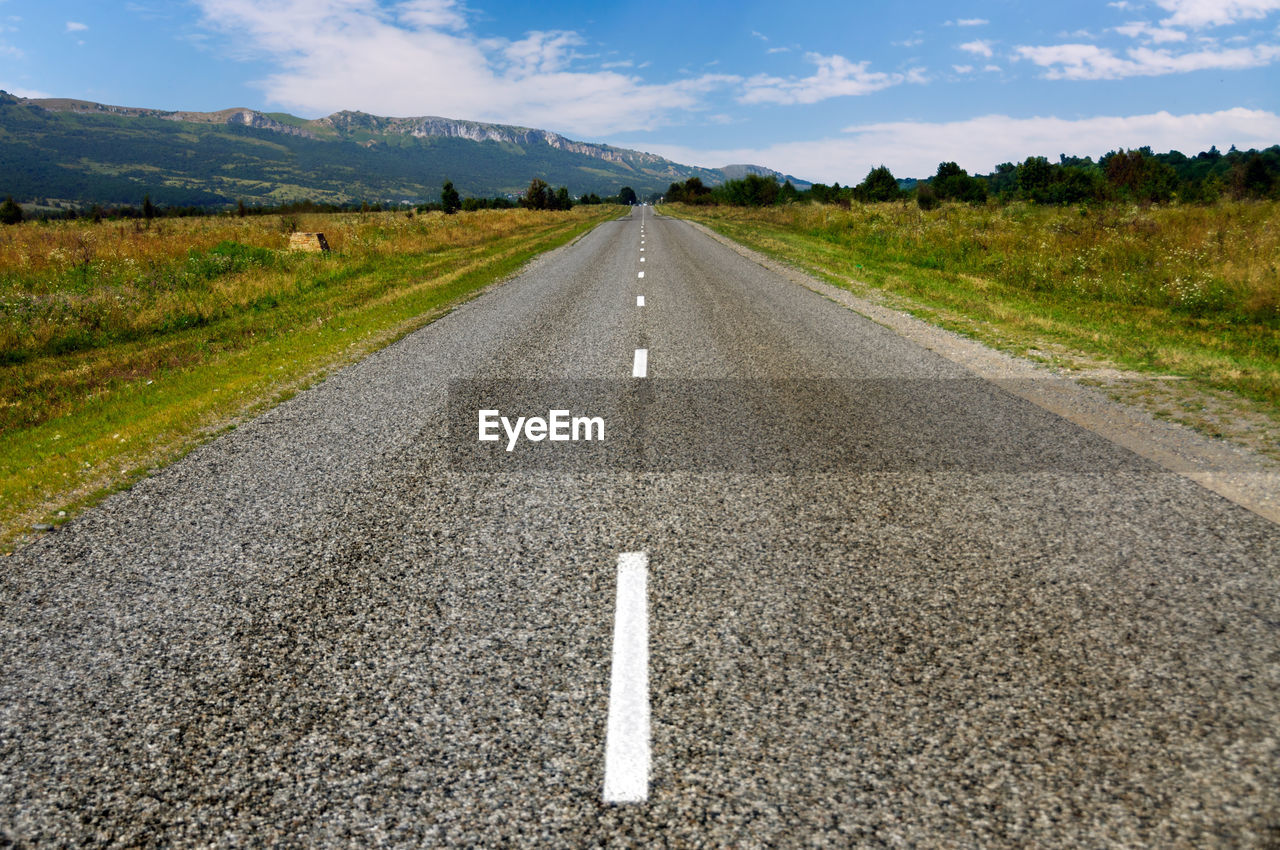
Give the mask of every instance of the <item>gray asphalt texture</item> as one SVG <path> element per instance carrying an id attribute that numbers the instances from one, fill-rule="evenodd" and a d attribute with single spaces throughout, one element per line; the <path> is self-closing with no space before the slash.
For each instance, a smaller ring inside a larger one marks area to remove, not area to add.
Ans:
<path id="1" fill-rule="evenodd" d="M 685 224 L 640 209 L 535 263 L 526 273 L 197 451 L 4 561 L 0 588 L 0 845 L 71 846 L 1276 847 L 1280 840 L 1280 527 L 1020 399 L 744 258 Z M 623 551 L 648 551 L 653 765 L 648 803 L 609 806 L 601 801 L 616 560 Z M 482 385 L 518 401 L 523 382 L 537 382 L 530 410 L 556 396 L 605 409 L 627 451 L 602 463 L 585 444 L 542 444 L 538 462 L 516 452 L 462 463 L 475 439 L 448 411 Z M 633 350 L 649 348 L 650 378 L 630 379 Z"/>

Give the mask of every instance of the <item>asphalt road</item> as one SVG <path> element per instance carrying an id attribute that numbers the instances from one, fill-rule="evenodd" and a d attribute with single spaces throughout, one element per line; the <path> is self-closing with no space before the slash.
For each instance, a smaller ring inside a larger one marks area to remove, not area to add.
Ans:
<path id="1" fill-rule="evenodd" d="M 640 209 L 534 264 L 526 273 L 210 444 L 4 561 L 0 574 L 0 842 L 34 846 L 1007 846 L 1280 847 L 1280 527 L 1009 393 L 750 261 L 686 225 Z M 627 705 L 611 680 L 621 558 L 635 570 L 646 557 L 643 706 Z M 479 441 L 479 410 L 530 418 L 558 409 L 602 419 L 605 440 Z M 648 710 L 639 801 L 607 802 L 603 788 L 613 710 Z"/>

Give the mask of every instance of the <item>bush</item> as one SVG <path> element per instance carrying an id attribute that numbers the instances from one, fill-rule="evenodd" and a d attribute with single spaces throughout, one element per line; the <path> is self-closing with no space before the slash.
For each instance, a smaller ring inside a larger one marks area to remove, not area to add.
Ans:
<path id="1" fill-rule="evenodd" d="M 930 184 L 922 183 L 917 186 L 916 197 L 917 203 L 920 209 L 925 210 L 931 210 L 936 208 L 940 204 L 938 194 Z"/>
<path id="2" fill-rule="evenodd" d="M 211 280 L 225 274 L 240 272 L 253 267 L 269 268 L 276 263 L 277 255 L 270 249 L 250 246 L 235 241 L 225 240 L 204 252 L 193 250 L 188 252 L 187 271 L 194 280 Z"/>
<path id="3" fill-rule="evenodd" d="M 7 197 L 3 204 L 0 204 L 0 222 L 7 225 L 20 223 L 23 219 L 23 212 L 20 206 L 14 201 L 12 197 Z"/>

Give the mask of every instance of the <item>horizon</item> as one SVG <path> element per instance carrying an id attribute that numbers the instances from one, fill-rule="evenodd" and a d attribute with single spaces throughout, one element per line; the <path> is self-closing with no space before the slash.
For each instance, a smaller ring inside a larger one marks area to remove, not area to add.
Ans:
<path id="1" fill-rule="evenodd" d="M 1271 147 L 1279 141 L 1280 0 L 1115 0 L 1067 10 L 981 0 L 963 5 L 926 2 L 905 10 L 883 3 L 855 11 L 833 2 L 803 3 L 780 18 L 769 3 L 603 7 L 567 0 L 530 9 L 509 2 L 457 3 L 452 0 L 257 0 L 193 0 L 178 4 L 55 0 L 31 10 L 0 0 L 0 88 L 22 97 L 73 99 L 133 108 L 201 112 L 243 109 L 315 119 L 346 109 L 384 117 L 435 117 L 548 130 L 570 139 L 647 152 L 692 166 L 758 165 L 811 182 L 854 184 L 882 163 L 900 178 L 925 178 L 946 160 L 977 174 L 1029 156 L 1097 156 L 1122 147 L 1184 152 Z M 448 85 L 423 84 L 422 79 L 447 78 Z"/>

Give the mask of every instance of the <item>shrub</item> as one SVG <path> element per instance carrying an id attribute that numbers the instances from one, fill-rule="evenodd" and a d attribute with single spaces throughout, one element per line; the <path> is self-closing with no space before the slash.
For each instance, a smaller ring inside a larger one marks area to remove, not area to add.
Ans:
<path id="1" fill-rule="evenodd" d="M 917 186 L 916 197 L 917 203 L 920 209 L 925 210 L 931 210 L 936 208 L 940 203 L 937 191 L 930 184 L 922 183 Z"/>
<path id="2" fill-rule="evenodd" d="M 0 204 L 0 222 L 7 225 L 20 223 L 23 219 L 23 213 L 21 207 L 14 201 L 12 197 L 7 197 L 3 204 Z"/>

